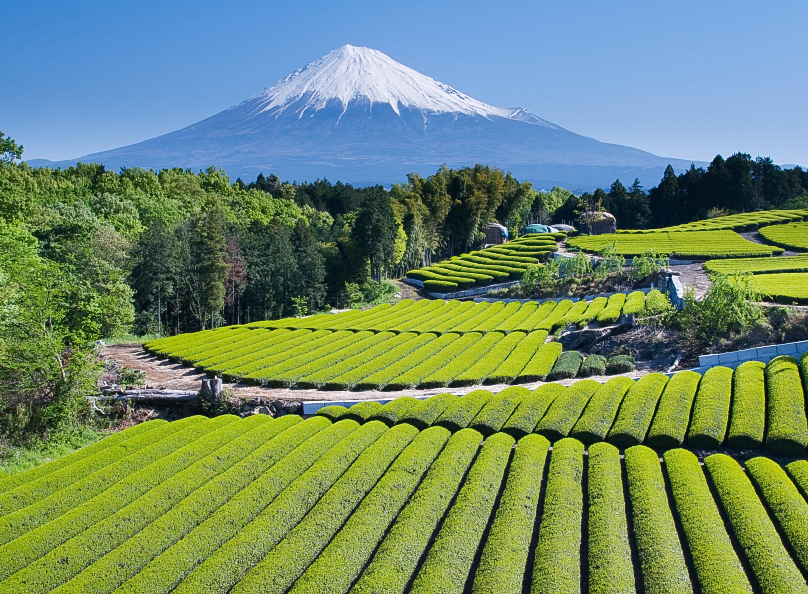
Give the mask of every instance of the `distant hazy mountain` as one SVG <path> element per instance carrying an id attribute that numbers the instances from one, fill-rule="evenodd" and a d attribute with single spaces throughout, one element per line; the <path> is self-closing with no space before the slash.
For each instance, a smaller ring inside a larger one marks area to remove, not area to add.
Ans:
<path id="1" fill-rule="evenodd" d="M 252 181 L 259 172 L 276 174 L 282 179 L 302 181 L 325 177 L 332 181 L 386 184 L 405 181 L 405 175 L 415 170 L 426 177 L 441 165 L 460 166 L 482 163 L 508 170 L 521 180 L 531 180 L 539 187 L 563 186 L 580 189 L 607 185 L 619 177 L 627 185 L 639 176 L 646 186 L 656 184 L 668 162 L 678 169 L 688 168 L 691 162 L 664 158 L 634 148 L 601 142 L 574 133 L 519 108 L 501 108 L 482 103 L 442 83 L 413 70 L 372 49 L 345 45 L 243 102 L 196 124 L 140 143 L 63 162 L 29 161 L 31 165 L 65 166 L 79 161 L 103 163 L 108 169 L 137 166 L 146 168 L 187 167 L 198 169 L 213 165 L 225 168 L 230 175 Z"/>

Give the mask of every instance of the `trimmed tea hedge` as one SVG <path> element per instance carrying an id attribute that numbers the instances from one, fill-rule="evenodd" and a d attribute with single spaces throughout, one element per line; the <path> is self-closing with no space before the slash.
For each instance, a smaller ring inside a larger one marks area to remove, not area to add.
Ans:
<path id="1" fill-rule="evenodd" d="M 582 480 L 583 472 L 583 444 L 568 437 L 556 443 L 551 456 L 545 501 L 539 529 L 532 580 L 532 592 L 580 592 L 581 572 L 581 549 L 583 502 Z"/>
<path id="2" fill-rule="evenodd" d="M 475 390 L 452 401 L 434 424 L 445 427 L 453 432 L 466 428 L 482 409 L 494 396 L 492 393 L 485 390 Z"/>
<path id="3" fill-rule="evenodd" d="M 557 396 L 565 392 L 566 388 L 558 384 L 546 384 L 539 387 L 530 394 L 524 397 L 515 411 L 503 426 L 502 430 L 518 439 L 533 432 L 539 422 Z"/>
<path id="4" fill-rule="evenodd" d="M 518 386 L 513 386 L 502 391 L 490 398 L 468 426 L 478 431 L 485 437 L 499 431 L 525 397 L 531 393 L 528 389 Z"/>
<path id="5" fill-rule="evenodd" d="M 581 380 L 568 388 L 562 394 L 555 398 L 546 414 L 536 427 L 535 432 L 543 435 L 553 442 L 562 439 L 568 435 L 578 420 L 592 395 L 602 386 L 593 380 Z"/>
<path id="6" fill-rule="evenodd" d="M 758 490 L 762 495 L 766 505 L 773 515 L 782 532 L 786 537 L 799 565 L 803 571 L 808 570 L 808 504 L 788 477 L 785 471 L 776 463 L 766 458 L 756 457 L 746 462 L 747 471 Z"/>
<path id="7" fill-rule="evenodd" d="M 681 449 L 674 449 L 665 453 L 664 458 L 677 513 L 683 528 L 702 591 L 720 594 L 752 593 L 752 588 L 734 549 L 697 458 L 693 453 Z"/>
<path id="8" fill-rule="evenodd" d="M 728 424 L 732 394 L 732 382 L 733 370 L 725 367 L 713 367 L 706 372 L 702 378 L 696 395 L 691 423 L 687 438 L 689 447 L 707 449 L 716 449 L 723 443 Z"/>
<path id="9" fill-rule="evenodd" d="M 429 471 L 408 504 L 400 514 L 352 590 L 358 594 L 367 594 L 381 592 L 403 594 L 439 522 L 444 515 L 465 474 L 478 450 L 482 437 L 479 433 L 470 429 L 463 429 L 454 435 Z"/>
<path id="10" fill-rule="evenodd" d="M 683 444 L 690 420 L 692 406 L 702 377 L 697 373 L 690 371 L 684 371 L 676 374 L 668 381 L 660 398 L 658 408 L 647 436 L 648 445 L 655 448 L 668 449 L 679 447 Z"/>
<path id="11" fill-rule="evenodd" d="M 414 594 L 429 592 L 440 592 L 446 594 L 462 594 L 471 571 L 474 558 L 493 509 L 514 442 L 513 438 L 503 433 L 499 433 L 487 439 L 461 490 L 458 495 L 432 545 L 410 591 Z"/>
<path id="12" fill-rule="evenodd" d="M 610 358 L 607 367 L 607 374 L 621 374 L 630 372 L 635 370 L 635 365 L 633 357 L 626 355 L 617 355 Z"/>
<path id="13" fill-rule="evenodd" d="M 604 440 L 614 422 L 623 399 L 630 388 L 635 384 L 633 380 L 623 377 L 617 377 L 611 379 L 597 389 L 591 397 L 582 415 L 573 428 L 571 436 L 587 445 Z"/>
<path id="14" fill-rule="evenodd" d="M 766 418 L 765 362 L 750 361 L 741 364 L 736 369 L 733 376 L 732 387 L 733 393 L 732 410 L 727 442 L 728 447 L 740 449 L 757 449 L 762 448 Z"/>
<path id="15" fill-rule="evenodd" d="M 635 594 L 634 570 L 631 560 L 631 552 L 629 543 L 621 464 L 619 453 L 615 447 L 606 443 L 599 443 L 589 447 L 588 464 L 588 570 L 589 574 L 588 585 L 590 594 Z"/>
<path id="16" fill-rule="evenodd" d="M 568 351 L 560 353 L 548 377 L 550 380 L 556 380 L 574 378 L 578 373 L 584 360 L 583 355 L 576 351 Z"/>
<path id="17" fill-rule="evenodd" d="M 517 442 L 504 490 L 476 569 L 472 592 L 476 594 L 487 594 L 495 592 L 501 594 L 522 594 L 523 578 L 536 518 L 544 466 L 550 443 L 539 435 L 527 435 Z"/>
<path id="18" fill-rule="evenodd" d="M 606 374 L 607 358 L 601 355 L 594 354 L 592 355 L 588 355 L 584 361 L 578 374 L 580 377 L 601 376 Z"/>
<path id="19" fill-rule="evenodd" d="M 666 376 L 657 373 L 653 373 L 640 378 L 630 389 L 624 398 L 616 420 L 608 435 L 608 441 L 621 448 L 641 444 L 644 440 L 652 420 L 659 399 L 668 381 Z"/>
<path id="20" fill-rule="evenodd" d="M 808 421 L 806 420 L 805 397 L 796 359 L 788 356 L 780 356 L 770 361 L 765 370 L 766 390 L 768 398 L 767 414 L 768 424 L 766 439 L 766 446 L 770 451 L 795 455 L 803 453 L 808 445 Z"/>
<path id="21" fill-rule="evenodd" d="M 665 483 L 660 467 L 658 455 L 652 450 L 644 446 L 634 446 L 625 451 L 625 462 L 629 491 L 631 499 L 634 532 L 642 573 L 644 592 L 657 592 L 691 594 L 693 590 L 666 493 Z"/>
<path id="22" fill-rule="evenodd" d="M 705 458 L 705 464 L 720 499 L 722 508 L 732 527 L 735 536 L 753 570 L 761 590 L 767 594 L 786 592 L 808 594 L 808 586 L 796 565 L 790 557 L 781 540 L 775 527 L 759 499 L 755 489 L 739 464 L 731 458 L 723 454 L 715 454 Z"/>

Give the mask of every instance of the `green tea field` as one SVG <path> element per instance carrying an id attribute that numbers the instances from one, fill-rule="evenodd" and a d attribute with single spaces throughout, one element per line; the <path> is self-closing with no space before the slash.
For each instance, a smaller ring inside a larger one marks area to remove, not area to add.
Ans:
<path id="1" fill-rule="evenodd" d="M 622 593 L 693 592 L 808 593 L 804 573 L 808 568 L 808 461 L 800 460 L 782 465 L 760 455 L 742 464 L 722 453 L 707 456 L 703 467 L 691 451 L 670 448 L 663 455 L 630 439 L 618 443 L 625 453 L 602 439 L 611 409 L 618 415 L 610 433 L 642 437 L 661 390 L 665 419 L 654 418 L 649 431 L 679 440 L 690 423 L 687 440 L 710 448 L 715 438 L 716 406 L 729 412 L 727 374 L 723 371 L 697 385 L 688 375 L 665 399 L 671 382 L 652 376 L 637 394 L 620 380 L 586 395 L 581 388 L 529 391 L 516 387 L 497 395 L 438 396 L 420 402 L 404 397 L 383 406 L 358 405 L 334 420 L 323 414 L 303 421 L 298 416 L 192 417 L 170 423 L 152 421 L 114 435 L 62 459 L 0 482 L 0 593 L 297 593 L 451 593 L 508 594 L 556 592 Z M 760 404 L 760 381 L 775 392 L 800 379 L 792 360 L 785 371 L 757 369 L 738 385 L 749 394 L 731 407 L 746 432 L 753 433 Z M 792 423 L 791 407 L 772 394 L 777 422 Z M 596 399 L 601 415 L 588 414 Z"/>
<path id="2" fill-rule="evenodd" d="M 800 250 L 808 250 L 808 223 L 792 223 L 794 224 L 778 225 L 761 229 L 760 234 L 772 243 L 783 247 Z"/>
<path id="3" fill-rule="evenodd" d="M 660 231 L 634 234 L 628 233 L 573 237 L 566 244 L 595 254 L 606 247 L 613 245 L 618 253 L 628 257 L 641 255 L 649 250 L 679 258 L 709 259 L 718 258 L 740 258 L 754 256 L 769 256 L 783 253 L 784 249 L 764 245 L 746 240 L 736 233 L 728 230 L 698 231 Z"/>
<path id="4" fill-rule="evenodd" d="M 143 345 L 148 351 L 225 377 L 265 385 L 333 389 L 401 389 L 535 381 L 546 378 L 562 350 L 559 343 L 547 342 L 549 333 L 572 324 L 583 326 L 594 321 L 604 325 L 615 324 L 622 313 L 639 313 L 645 306 L 645 295 L 639 291 L 626 296 L 622 294 L 587 301 L 510 302 L 481 303 L 434 300 L 404 300 L 393 306 L 384 305 L 365 310 L 255 323 L 154 340 Z"/>

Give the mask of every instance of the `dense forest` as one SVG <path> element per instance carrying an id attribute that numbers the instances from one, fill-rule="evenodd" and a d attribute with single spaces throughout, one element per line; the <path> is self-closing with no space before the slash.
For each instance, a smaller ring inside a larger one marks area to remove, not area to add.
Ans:
<path id="1" fill-rule="evenodd" d="M 482 165 L 457 169 L 443 167 L 425 179 L 415 172 L 389 189 L 380 186 L 357 188 L 340 182 L 288 183 L 273 175 L 259 175 L 254 182 L 233 181 L 215 166 L 199 172 L 174 168 L 155 172 L 136 168 L 108 171 L 100 164 L 82 164 L 63 170 L 32 168 L 20 160 L 23 148 L 0 132 L 0 395 L 0 425 L 47 426 L 50 419 L 70 418 L 77 403 L 73 395 L 83 393 L 95 374 L 89 353 L 95 340 L 126 334 L 170 334 L 373 302 L 393 289 L 383 280 L 480 246 L 485 225 L 496 220 L 516 234 L 528 223 L 575 219 L 582 208 L 603 208 L 615 214 L 621 228 L 665 226 L 724 213 L 771 208 L 808 207 L 808 173 L 799 168 L 783 170 L 767 159 L 754 160 L 744 154 L 716 158 L 707 170 L 694 168 L 678 176 L 669 167 L 659 185 L 646 192 L 636 180 L 628 189 L 618 180 L 608 189 L 578 196 L 559 187 L 544 193 L 500 170 Z"/>

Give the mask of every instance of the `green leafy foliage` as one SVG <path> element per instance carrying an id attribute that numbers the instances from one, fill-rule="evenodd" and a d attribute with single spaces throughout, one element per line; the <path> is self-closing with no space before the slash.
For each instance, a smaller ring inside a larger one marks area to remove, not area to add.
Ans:
<path id="1" fill-rule="evenodd" d="M 573 428 L 571 436 L 587 445 L 600 441 L 604 441 L 614 421 L 624 397 L 634 383 L 631 379 L 620 377 L 611 379 L 597 389 L 591 397 L 582 415 Z"/>
<path id="2" fill-rule="evenodd" d="M 728 425 L 732 395 L 732 382 L 733 370 L 725 367 L 713 367 L 706 372 L 702 378 L 695 399 L 691 423 L 687 438 L 688 445 L 694 448 L 713 449 L 718 448 L 724 441 Z"/>
<path id="3" fill-rule="evenodd" d="M 746 592 L 751 594 L 752 588 L 731 542 L 698 460 L 693 453 L 680 449 L 672 449 L 665 453 L 664 458 L 678 517 L 681 522 L 702 591 L 731 594 Z"/>
<path id="4" fill-rule="evenodd" d="M 550 443 L 539 435 L 527 435 L 518 441 L 509 469 L 504 491 L 498 506 L 475 573 L 472 593 L 487 593 L 518 594 L 522 592 L 524 571 L 527 563 L 530 545 L 535 523 L 545 461 Z"/>
<path id="5" fill-rule="evenodd" d="M 607 369 L 607 374 L 620 374 L 634 371 L 635 367 L 634 359 L 629 355 L 616 355 L 609 358 Z"/>
<path id="6" fill-rule="evenodd" d="M 624 398 L 616 420 L 608 435 L 608 441 L 617 446 L 623 448 L 643 443 L 652 420 L 660 397 L 668 381 L 666 376 L 657 373 L 653 373 L 640 378 L 629 390 Z"/>
<path id="7" fill-rule="evenodd" d="M 733 530 L 736 539 L 753 571 L 757 582 L 762 591 L 768 593 L 783 592 L 808 593 L 808 586 L 800 572 L 788 554 L 774 526 L 749 479 L 736 461 L 723 454 L 715 454 L 705 458 L 705 465 L 720 499 L 721 506 Z"/>
<path id="8" fill-rule="evenodd" d="M 658 456 L 654 451 L 644 446 L 634 446 L 625 451 L 625 463 L 632 510 L 634 532 L 642 573 L 643 587 L 645 592 L 654 593 L 674 593 L 691 594 L 693 590 L 670 508 Z"/>
<path id="9" fill-rule="evenodd" d="M 547 377 L 552 380 L 557 380 L 573 378 L 577 376 L 585 357 L 576 351 L 567 351 L 560 354 L 556 360 L 550 373 Z"/>
<path id="10" fill-rule="evenodd" d="M 770 361 L 765 370 L 765 376 L 767 397 L 767 431 L 765 445 L 770 451 L 795 455 L 802 454 L 808 445 L 808 423 L 806 419 L 805 398 L 796 359 L 786 356 L 781 356 Z"/>
<path id="11" fill-rule="evenodd" d="M 743 449 L 759 449 L 763 444 L 766 415 L 765 363 L 754 361 L 748 361 L 738 366 L 733 374 L 732 385 L 732 411 L 727 439 L 727 445 L 732 448 Z"/>
<path id="12" fill-rule="evenodd" d="M 538 536 L 531 590 L 535 592 L 555 591 L 580 592 L 581 544 L 583 501 L 582 479 L 583 473 L 583 444 L 573 439 L 563 439 L 555 444 L 550 462 L 547 490 Z"/>
<path id="13" fill-rule="evenodd" d="M 462 593 L 470 574 L 475 555 L 492 512 L 509 459 L 514 439 L 500 432 L 486 440 L 480 453 L 435 539 L 420 570 L 414 580 L 410 591 L 414 594 L 426 592 Z"/>
<path id="14" fill-rule="evenodd" d="M 635 593 L 634 571 L 631 561 L 631 552 L 629 544 L 620 456 L 616 448 L 606 443 L 599 443 L 590 447 L 588 453 L 588 535 L 588 591 L 592 594 L 631 594 Z"/>
<path id="15" fill-rule="evenodd" d="M 580 377 L 601 376 L 606 374 L 607 360 L 605 356 L 594 354 L 596 355 L 588 355 L 581 366 L 578 375 Z"/>
<path id="16" fill-rule="evenodd" d="M 689 424 L 693 405 L 702 377 L 697 373 L 689 371 L 684 371 L 676 374 L 668 381 L 660 398 L 658 408 L 647 436 L 648 446 L 664 450 L 682 446 Z M 710 414 L 708 409 L 701 414 Z M 721 389 L 717 385 L 715 389 Z"/>

